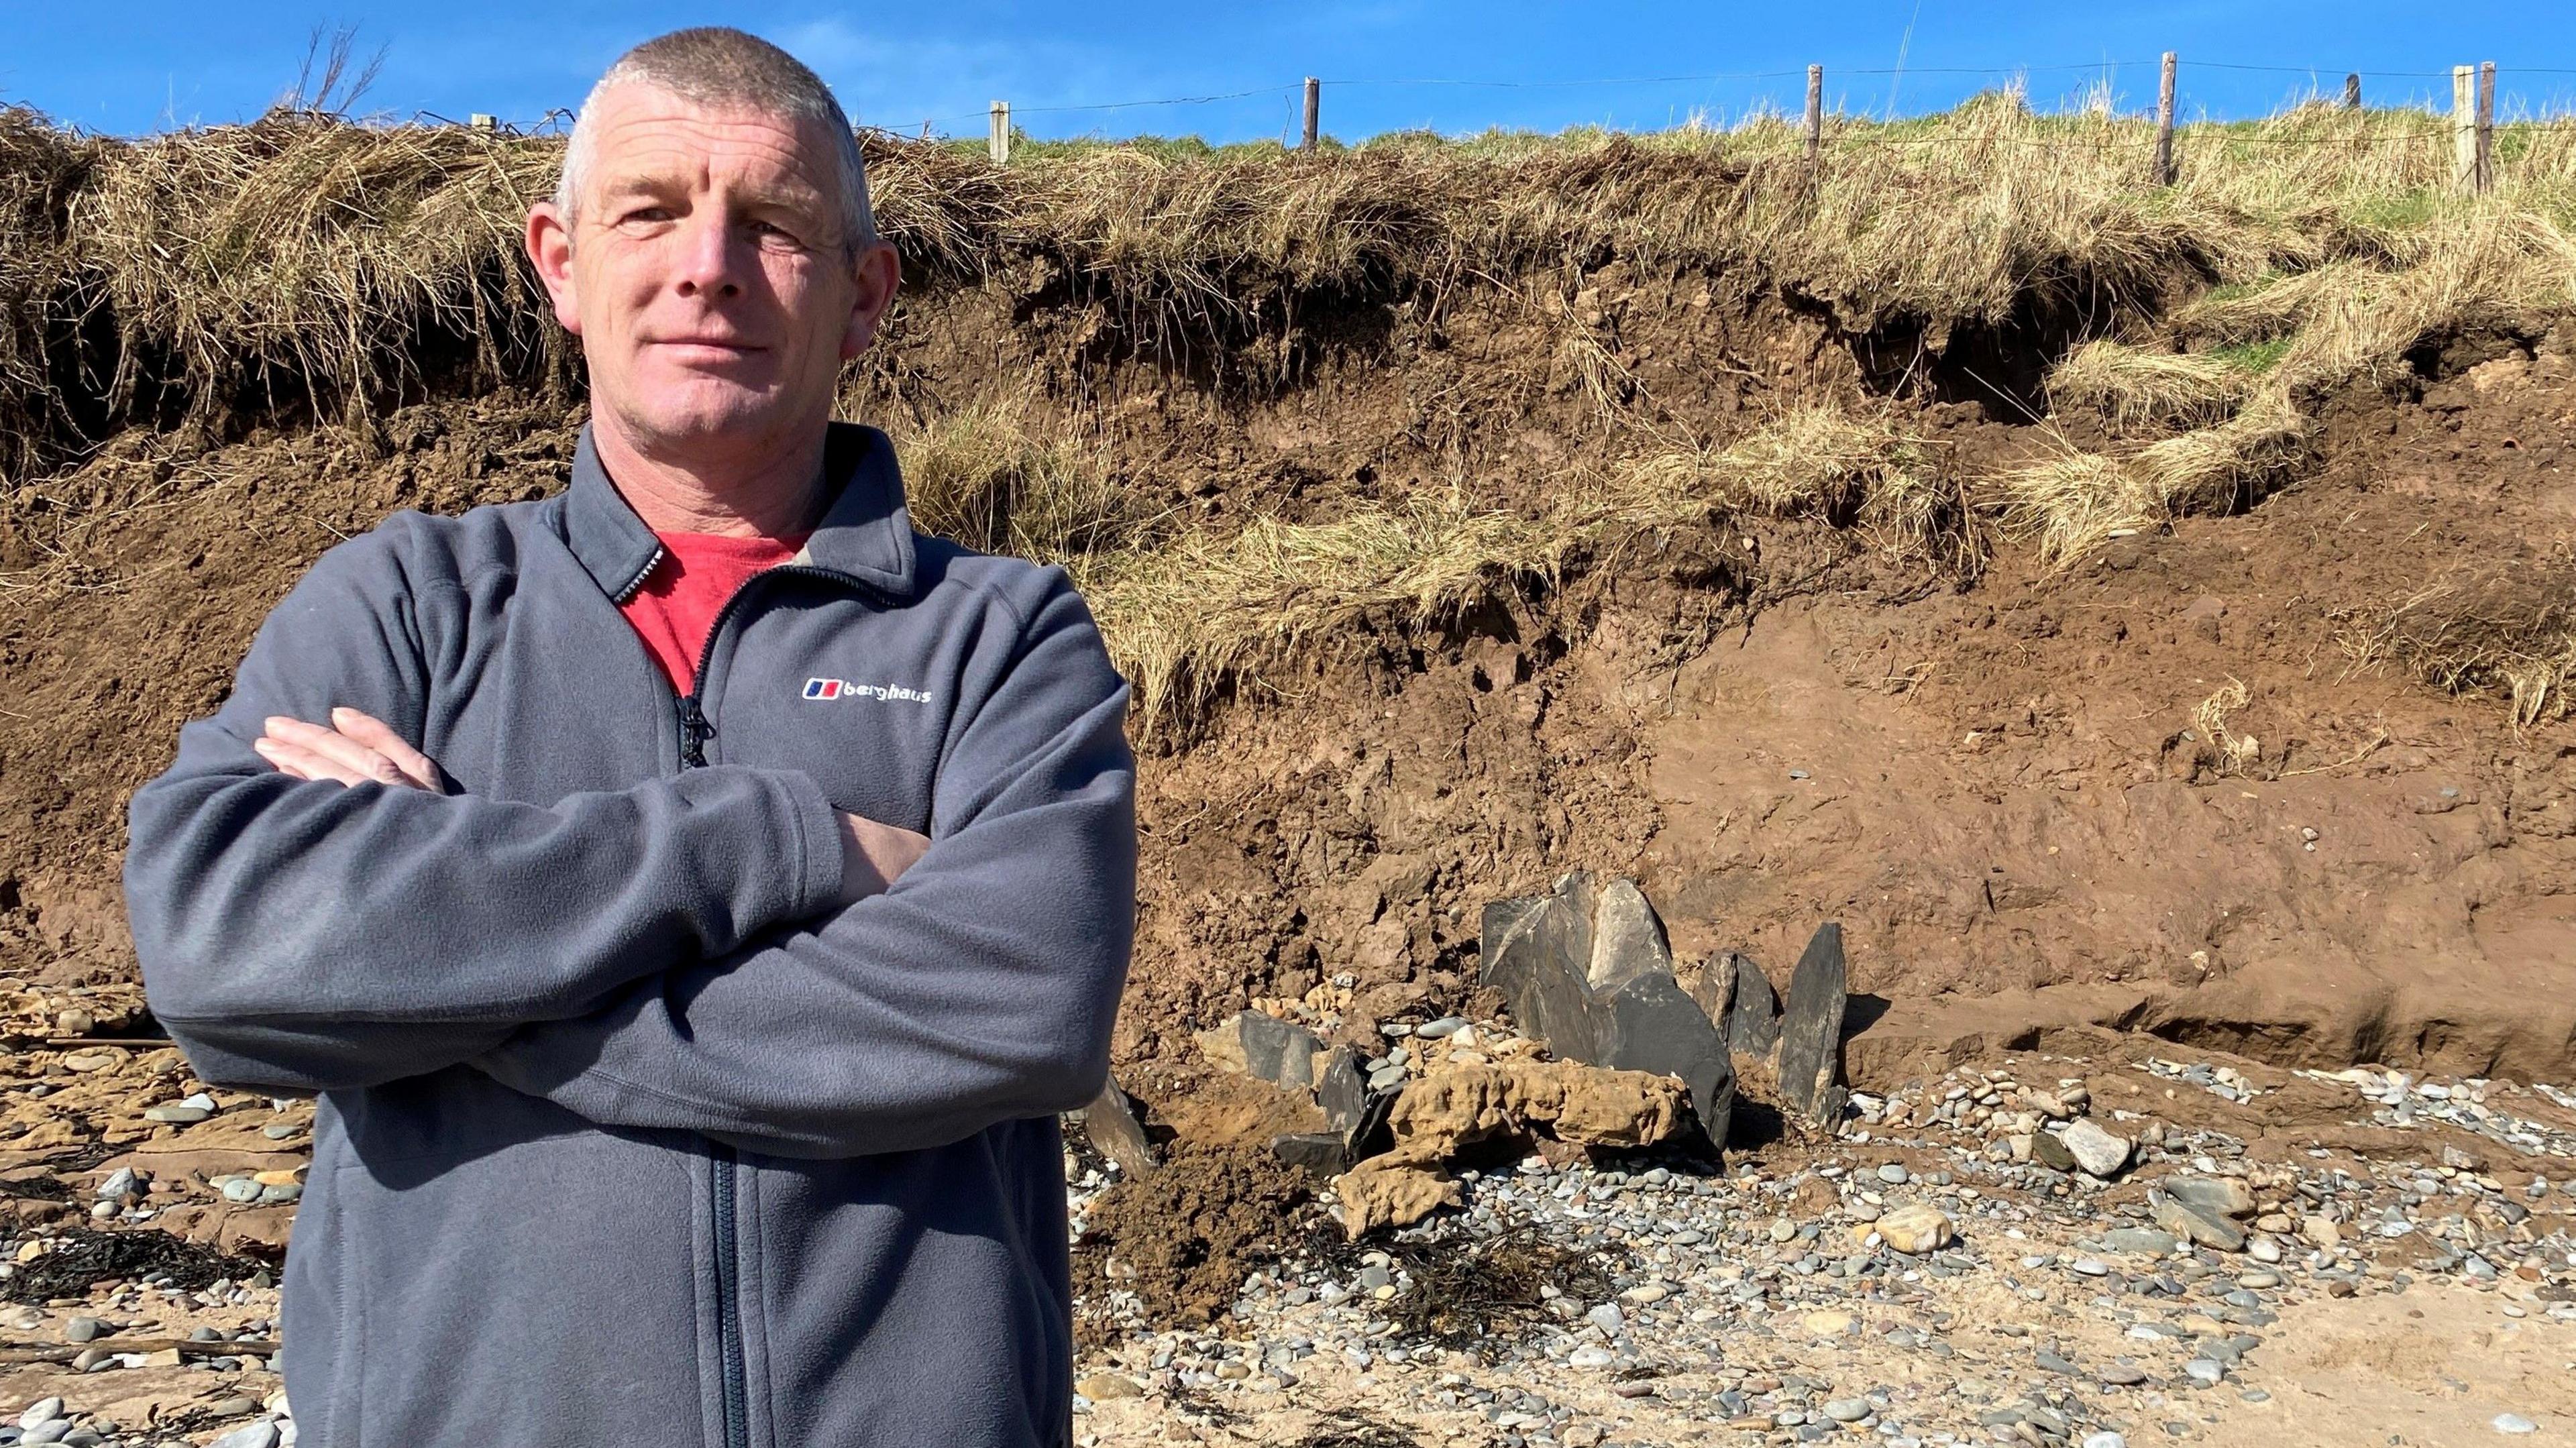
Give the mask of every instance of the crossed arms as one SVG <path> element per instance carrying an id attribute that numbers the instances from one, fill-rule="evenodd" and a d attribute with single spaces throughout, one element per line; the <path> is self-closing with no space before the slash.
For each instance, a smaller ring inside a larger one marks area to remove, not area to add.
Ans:
<path id="1" fill-rule="evenodd" d="M 432 607 L 462 606 L 453 588 L 411 589 L 384 530 L 328 554 L 264 626 L 223 710 L 183 731 L 178 763 L 134 797 L 125 883 L 151 1004 L 208 1080 L 272 1090 L 337 1091 L 464 1065 L 605 1125 L 688 1129 L 771 1154 L 831 1157 L 944 1145 L 999 1121 L 1079 1107 L 1100 1083 L 1133 926 L 1133 768 L 1123 737 L 1124 692 L 1077 597 L 1059 582 L 1005 645 L 1009 661 L 957 731 L 934 789 L 934 835 L 924 844 L 836 811 L 802 771 L 717 766 L 537 806 L 432 790 L 436 769 L 400 738 L 424 717 Z"/>

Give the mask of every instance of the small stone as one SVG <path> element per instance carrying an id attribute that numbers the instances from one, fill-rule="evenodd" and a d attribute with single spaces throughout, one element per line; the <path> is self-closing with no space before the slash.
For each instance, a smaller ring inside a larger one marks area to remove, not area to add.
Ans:
<path id="1" fill-rule="evenodd" d="M 27 1430 L 18 1442 L 25 1448 L 35 1448 L 60 1442 L 71 1430 L 72 1424 L 69 1419 L 58 1417 L 39 1424 Z"/>
<path id="2" fill-rule="evenodd" d="M 142 1194 L 143 1184 L 137 1173 L 131 1167 L 121 1167 L 102 1182 L 95 1192 L 98 1197 L 110 1202 L 120 1201 Z"/>
<path id="3" fill-rule="evenodd" d="M 1856 1423 L 1868 1418 L 1873 1411 L 1871 1405 L 1863 1398 L 1843 1398 L 1826 1401 L 1823 1410 L 1826 1416 L 1839 1423 Z"/>
<path id="4" fill-rule="evenodd" d="M 1776 1244 L 1785 1244 L 1795 1239 L 1799 1231 L 1794 1223 L 1785 1218 L 1775 1219 L 1769 1230 L 1770 1239 Z"/>
<path id="5" fill-rule="evenodd" d="M 1908 1178 L 1908 1171 L 1902 1164 L 1888 1163 L 1877 1168 L 1877 1175 L 1880 1181 L 1892 1185 L 1904 1185 Z"/>
<path id="6" fill-rule="evenodd" d="M 2205 1212 L 2240 1218 L 2252 1214 L 2256 1204 L 2251 1190 L 2242 1179 L 2226 1177 L 2177 1176 L 2165 1179 L 2160 1185 L 2165 1196 Z"/>
<path id="7" fill-rule="evenodd" d="M 43 1423 L 64 1417 L 65 1403 L 60 1396 L 39 1399 L 23 1412 L 18 1420 L 18 1426 L 23 1430 L 31 1430 Z"/>
<path id="8" fill-rule="evenodd" d="M 1626 1329 L 1625 1317 L 1614 1303 L 1602 1303 L 1591 1309 L 1586 1315 L 1587 1320 L 1605 1334 L 1615 1338 Z"/>
<path id="9" fill-rule="evenodd" d="M 1143 1396 L 1144 1390 L 1141 1384 L 1121 1374 L 1110 1372 L 1099 1372 L 1084 1376 L 1075 1383 L 1075 1391 L 1094 1403 L 1121 1399 L 1129 1399 Z"/>
<path id="10" fill-rule="evenodd" d="M 1414 1035 L 1422 1039 L 1441 1039 L 1453 1035 L 1471 1023 L 1465 1018 L 1456 1016 L 1447 1016 L 1415 1028 Z"/>
<path id="11" fill-rule="evenodd" d="M 208 1410 L 215 1417 L 231 1417 L 247 1415 L 258 1411 L 260 1406 L 257 1399 L 244 1395 L 238 1395 L 213 1403 Z"/>
<path id="12" fill-rule="evenodd" d="M 234 1430 L 214 1440 L 207 1448 L 278 1448 L 280 1430 L 277 1424 L 269 1421 L 259 1421 Z"/>
<path id="13" fill-rule="evenodd" d="M 2074 1120 L 2061 1132 L 2061 1140 L 2081 1170 L 2098 1179 L 2109 1179 L 2126 1166 L 2133 1148 L 2129 1140 L 2107 1131 L 2088 1117 Z"/>
<path id="14" fill-rule="evenodd" d="M 2157 1225 L 2193 1243 L 2231 1252 L 2242 1250 L 2245 1240 L 2244 1230 L 2229 1219 L 2170 1197 L 2157 1197 L 2152 1210 Z"/>
<path id="15" fill-rule="evenodd" d="M 263 1188 L 251 1177 L 231 1177 L 224 1181 L 220 1190 L 226 1200 L 236 1203 L 247 1203 L 257 1200 Z"/>
<path id="16" fill-rule="evenodd" d="M 1381 1264 L 1371 1264 L 1363 1268 L 1359 1276 L 1359 1282 L 1362 1290 L 1372 1292 L 1392 1285 L 1392 1273 L 1388 1266 Z"/>
<path id="17" fill-rule="evenodd" d="M 91 1012 L 77 1008 L 69 1008 L 60 1012 L 56 1018 L 56 1028 L 59 1035 L 67 1037 L 79 1037 L 89 1035 L 96 1025 L 95 1018 Z"/>
<path id="18" fill-rule="evenodd" d="M 104 1328 L 101 1320 L 93 1316 L 74 1316 L 65 1324 L 64 1337 L 67 1342 L 78 1344 L 88 1343 L 100 1336 Z"/>
<path id="19" fill-rule="evenodd" d="M 2195 1358 L 2185 1363 L 2185 1374 L 2196 1382 L 2206 1385 L 2214 1385 L 2222 1381 L 2226 1375 L 2225 1365 L 2215 1359 L 2205 1358 Z"/>
<path id="20" fill-rule="evenodd" d="M 272 1122 L 262 1128 L 262 1135 L 271 1140 L 286 1140 L 299 1134 L 302 1129 L 296 1122 Z"/>
<path id="21" fill-rule="evenodd" d="M 160 1123 L 179 1125 L 192 1124 L 204 1121 L 214 1113 L 208 1108 L 178 1104 L 149 1106 L 142 1114 L 148 1120 Z"/>
<path id="22" fill-rule="evenodd" d="M 2491 1427 L 2499 1433 L 2511 1435 L 2527 1435 L 2537 1431 L 2537 1426 L 2532 1420 L 2513 1413 L 2504 1413 L 2496 1416 L 2491 1422 Z"/>
<path id="23" fill-rule="evenodd" d="M 1616 1361 L 1616 1355 L 1605 1349 L 1591 1344 L 1575 1348 L 1568 1356 L 1569 1365 L 1583 1369 L 1594 1369 L 1607 1367 Z"/>
<path id="24" fill-rule="evenodd" d="M 2104 1247 L 2115 1252 L 2159 1256 L 2168 1255 L 2178 1247 L 2180 1241 L 2174 1234 L 2157 1229 L 2128 1227 L 2114 1229 L 2101 1235 Z"/>
<path id="25" fill-rule="evenodd" d="M 2069 1264 L 2070 1270 L 2080 1275 L 2095 1277 L 2106 1276 L 2109 1270 L 2107 1265 L 2096 1258 L 2079 1256 Z"/>
<path id="26" fill-rule="evenodd" d="M 1876 1233 L 1894 1251 L 1917 1256 L 1942 1250 L 1954 1240 L 1955 1229 L 1951 1219 L 1939 1209 L 1924 1203 L 1914 1203 L 1883 1213 L 1874 1225 Z"/>

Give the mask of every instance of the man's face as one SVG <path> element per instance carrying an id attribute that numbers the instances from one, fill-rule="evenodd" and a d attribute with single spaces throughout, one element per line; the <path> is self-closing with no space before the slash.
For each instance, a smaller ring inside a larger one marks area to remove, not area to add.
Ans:
<path id="1" fill-rule="evenodd" d="M 680 454 L 780 439 L 818 430 L 831 413 L 840 363 L 866 349 L 896 286 L 895 256 L 882 244 L 853 258 L 845 234 L 834 144 L 821 127 L 736 108 L 710 108 L 640 82 L 612 87 L 595 101 L 596 147 L 571 226 L 546 202 L 530 213 L 528 243 L 563 325 L 582 339 L 596 411 L 609 414 L 630 445 Z"/>

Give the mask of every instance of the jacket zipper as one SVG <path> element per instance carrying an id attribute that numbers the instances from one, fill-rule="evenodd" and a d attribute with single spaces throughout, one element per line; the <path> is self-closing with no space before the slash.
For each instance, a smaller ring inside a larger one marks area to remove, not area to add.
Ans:
<path id="1" fill-rule="evenodd" d="M 710 1202 L 714 1228 L 714 1257 L 724 1442 L 724 1448 L 748 1448 L 747 1383 L 739 1308 L 740 1271 L 736 1194 L 737 1154 L 729 1144 L 710 1141 Z M 694 688 L 676 698 L 681 769 L 703 768 L 707 763 L 706 744 L 713 732 Z M 720 611 L 717 628 L 721 629 L 724 614 Z"/>
<path id="2" fill-rule="evenodd" d="M 724 1448 L 750 1448 L 747 1400 L 747 1379 L 739 1305 L 740 1275 L 737 1185 L 739 1154 L 731 1145 L 710 1140 L 712 1217 L 714 1222 L 718 1328 L 723 1402 Z M 761 582 L 780 576 L 811 576 L 846 584 L 855 583 L 844 574 L 813 566 L 786 564 L 759 572 L 734 591 L 720 608 L 698 655 L 698 676 L 689 692 L 676 695 L 680 766 L 684 770 L 708 765 L 707 745 L 716 732 L 703 707 L 701 689 L 706 666 L 725 627 L 741 603 Z"/>

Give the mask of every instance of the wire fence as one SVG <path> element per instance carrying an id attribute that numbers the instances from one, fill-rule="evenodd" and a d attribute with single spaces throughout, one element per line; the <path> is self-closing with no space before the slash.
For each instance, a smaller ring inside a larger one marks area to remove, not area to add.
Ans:
<path id="1" fill-rule="evenodd" d="M 893 120 L 862 116 L 862 129 L 911 138 L 962 141 L 977 138 L 964 127 L 991 128 L 998 113 L 1010 129 L 1029 118 L 1166 109 L 1183 110 L 1250 100 L 1278 100 L 1289 107 L 1279 137 L 1284 145 L 1298 139 L 1297 103 L 1324 92 L 1482 89 L 1500 91 L 1559 92 L 1813 80 L 1813 67 L 1626 76 L 1540 79 L 1493 79 L 1408 76 L 1320 76 L 1287 83 L 1209 93 L 1082 103 L 1020 105 L 998 100 L 985 110 Z M 2039 75 L 2096 75 L 2105 77 L 2163 64 L 2162 56 L 2006 67 L 1906 66 L 1834 68 L 1833 77 L 1896 81 L 1908 77 L 1977 78 L 2015 86 Z M 2455 70 L 2389 70 L 2191 60 L 2186 69 L 2307 77 L 2319 83 L 2340 79 L 2347 102 L 2356 99 L 2363 82 L 2437 82 L 2455 79 Z M 2430 131 L 2369 136 L 2267 136 L 2237 133 L 2230 139 L 2239 144 L 2362 146 L 2448 144 L 2446 134 Z M 413 121 L 469 125 L 516 134 L 559 134 L 570 129 L 576 112 L 557 107 L 532 122 L 514 123 L 479 114 L 464 121 L 429 111 L 414 112 Z M 2567 89 L 2576 89 L 2576 67 L 2514 66 L 2492 72 L 2502 78 L 2559 78 Z M 1939 145 L 1951 137 L 1838 136 L 1837 144 Z M 1837 110 L 1837 122 L 1898 123 L 1891 104 L 1887 115 Z M 2568 121 L 2570 112 L 2542 113 L 2519 97 L 2524 115 L 2543 124 Z M 2071 137 L 2020 139 L 2027 145 L 2121 144 Z M 1745 109 L 1748 117 L 1785 113 L 1783 108 L 1758 98 Z M 2379 111 L 2412 111 L 2446 121 L 2441 110 L 2402 104 Z M 2242 124 L 2204 113 L 2202 123 Z"/>

